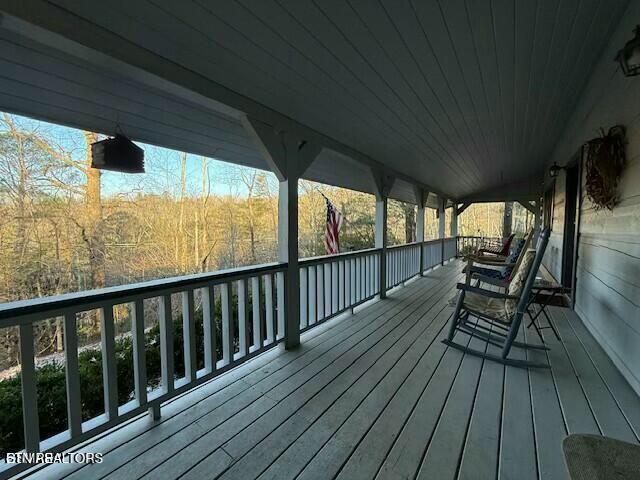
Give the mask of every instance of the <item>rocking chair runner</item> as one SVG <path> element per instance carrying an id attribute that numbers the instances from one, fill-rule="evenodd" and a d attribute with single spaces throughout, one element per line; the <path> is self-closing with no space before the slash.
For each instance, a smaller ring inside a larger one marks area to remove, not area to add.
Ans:
<path id="1" fill-rule="evenodd" d="M 527 250 L 524 255 L 505 294 L 459 283 L 457 287 L 460 291 L 457 296 L 455 311 L 451 319 L 448 336 L 442 343 L 467 353 L 508 365 L 519 367 L 550 368 L 547 364 L 537 363 L 508 357 L 512 346 L 529 349 L 548 350 L 545 345 L 533 345 L 515 341 L 525 312 L 532 288 L 548 242 L 549 232 L 546 228 L 540 235 L 537 250 Z M 483 350 L 477 350 L 455 342 L 454 338 L 458 330 L 502 348 L 501 355 L 488 354 Z M 472 316 L 478 319 L 477 323 L 473 323 L 468 320 Z"/>
<path id="2" fill-rule="evenodd" d="M 490 247 L 482 248 L 478 249 L 477 255 L 484 255 L 488 254 L 500 256 L 505 258 L 509 253 L 510 248 L 513 240 L 516 234 L 510 234 L 504 242 L 503 245 L 495 248 Z"/>

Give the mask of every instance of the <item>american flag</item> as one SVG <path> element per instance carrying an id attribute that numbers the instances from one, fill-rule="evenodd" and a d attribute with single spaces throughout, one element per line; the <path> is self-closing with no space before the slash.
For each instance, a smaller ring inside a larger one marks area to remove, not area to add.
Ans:
<path id="1" fill-rule="evenodd" d="M 324 241 L 325 247 L 327 254 L 336 254 L 340 252 L 339 243 L 339 233 L 343 220 L 343 216 L 335 207 L 327 197 L 323 195 L 325 199 L 327 207 L 326 225 Z"/>

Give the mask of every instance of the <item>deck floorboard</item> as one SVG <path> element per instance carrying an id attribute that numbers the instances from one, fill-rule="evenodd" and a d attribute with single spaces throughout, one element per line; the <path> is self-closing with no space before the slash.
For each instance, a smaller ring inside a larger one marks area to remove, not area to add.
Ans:
<path id="1" fill-rule="evenodd" d="M 326 479 L 404 479 L 408 478 L 469 479 L 567 479 L 560 443 L 567 433 L 599 433 L 637 443 L 640 431 L 640 400 L 572 310 L 548 309 L 561 338 L 557 340 L 548 329 L 542 332 L 551 352 L 516 351 L 514 355 L 551 364 L 551 370 L 519 370 L 465 354 L 441 344 L 452 309 L 448 302 L 460 277 L 460 263 L 452 262 L 391 292 L 388 300 L 361 307 L 355 314 L 320 325 L 303 334 L 301 348 L 286 352 L 279 346 L 163 406 L 162 419 L 155 423 L 143 417 L 87 445 L 81 450 L 106 453 L 103 463 L 83 466 L 58 464 L 31 474 L 29 479 L 215 479 Z M 482 341 L 461 336 L 457 339 L 480 349 L 487 347 Z M 520 337 L 538 341 L 536 333 L 523 327 Z"/>

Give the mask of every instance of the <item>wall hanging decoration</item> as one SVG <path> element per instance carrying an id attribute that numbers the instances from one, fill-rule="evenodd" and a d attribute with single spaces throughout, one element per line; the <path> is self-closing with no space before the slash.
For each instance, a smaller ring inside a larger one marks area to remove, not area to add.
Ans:
<path id="1" fill-rule="evenodd" d="M 594 203 L 596 210 L 605 209 L 612 210 L 617 203 L 617 187 L 625 165 L 625 128 L 621 126 L 614 126 L 607 132 L 601 129 L 601 136 L 587 142 L 585 191 L 589 199 Z"/>

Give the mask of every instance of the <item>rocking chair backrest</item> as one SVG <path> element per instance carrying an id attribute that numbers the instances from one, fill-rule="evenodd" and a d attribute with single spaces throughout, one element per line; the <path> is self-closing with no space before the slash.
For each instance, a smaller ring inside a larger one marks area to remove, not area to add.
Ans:
<path id="1" fill-rule="evenodd" d="M 519 254 L 514 266 L 509 275 L 510 278 L 512 278 L 518 270 L 524 256 L 527 251 L 530 247 L 531 242 L 533 235 L 533 229 L 531 229 L 525 237 L 525 241 Z"/>
<path id="2" fill-rule="evenodd" d="M 518 303 L 516 315 L 522 316 L 524 313 L 529 300 L 529 297 L 532 289 L 545 252 L 548 243 L 550 230 L 548 228 L 544 228 L 540 234 L 536 252 L 530 269 L 528 273 L 527 279 L 522 289 Z"/>
<path id="3" fill-rule="evenodd" d="M 515 234 L 511 233 L 504 243 L 502 249 L 499 253 L 499 255 L 503 256 L 507 256 L 509 253 L 509 249 L 510 251 L 511 244 L 515 236 Z"/>

